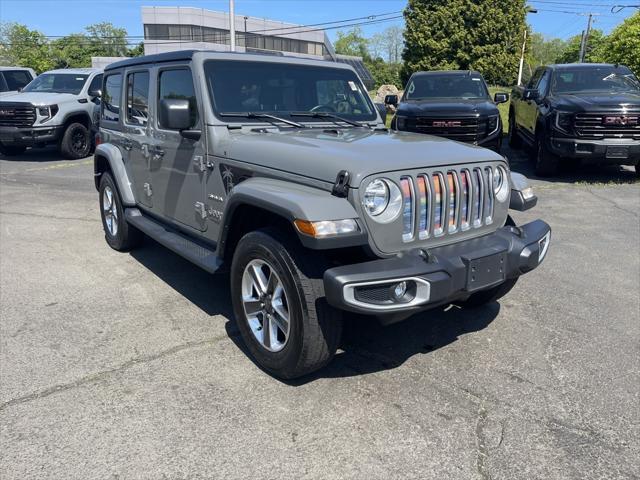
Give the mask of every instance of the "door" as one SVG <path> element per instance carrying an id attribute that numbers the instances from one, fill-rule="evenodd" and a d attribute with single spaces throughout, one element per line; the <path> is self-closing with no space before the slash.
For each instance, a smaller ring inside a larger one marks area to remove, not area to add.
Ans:
<path id="1" fill-rule="evenodd" d="M 149 152 L 149 97 L 150 75 L 148 70 L 140 70 L 138 71 L 127 71 L 126 76 L 124 124 L 125 138 L 123 142 L 123 147 L 128 153 L 128 164 L 132 177 L 137 201 L 143 206 L 152 207 L 152 190 L 150 185 Z"/>
<path id="2" fill-rule="evenodd" d="M 526 100 L 524 97 L 524 92 L 535 89 L 541 77 L 544 72 L 544 68 L 538 68 L 528 82 L 523 91 L 523 97 L 517 109 L 517 122 L 529 135 L 531 132 L 531 119 L 533 112 L 531 111 L 537 107 L 533 100 Z"/>
<path id="3" fill-rule="evenodd" d="M 164 99 L 189 99 L 192 115 L 191 129 L 202 129 L 202 116 L 200 115 L 199 100 L 194 87 L 191 69 L 187 66 L 171 66 L 159 69 L 157 76 L 157 93 L 155 97 L 156 127 L 153 133 L 152 145 L 149 146 L 151 187 L 153 198 L 153 211 L 160 216 L 179 225 L 202 231 L 206 230 L 206 220 L 204 179 L 205 173 L 201 167 L 205 158 L 204 146 L 204 136 L 197 140 L 184 138 L 179 131 L 170 129 L 160 123 L 158 114 L 160 101 Z"/>
<path id="4" fill-rule="evenodd" d="M 550 72 L 548 69 L 544 69 L 540 77 L 534 87 L 538 92 L 539 97 L 535 100 L 531 100 L 527 105 L 527 116 L 525 125 L 527 129 L 534 136 L 539 112 L 539 106 L 546 94 L 549 83 L 550 76 Z"/>

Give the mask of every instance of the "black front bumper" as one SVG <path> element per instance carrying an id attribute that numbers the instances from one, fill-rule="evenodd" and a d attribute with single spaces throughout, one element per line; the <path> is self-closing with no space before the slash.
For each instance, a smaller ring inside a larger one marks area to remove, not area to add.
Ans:
<path id="1" fill-rule="evenodd" d="M 381 316 L 399 316 L 404 318 L 416 312 L 467 298 L 474 292 L 489 289 L 532 270 L 540 264 L 546 254 L 550 238 L 551 228 L 543 221 L 537 220 L 520 227 L 506 226 L 489 235 L 424 251 L 412 251 L 402 256 L 327 269 L 324 275 L 324 284 L 327 301 L 336 308 L 366 314 Z M 398 303 L 381 305 L 358 300 L 357 289 L 374 285 L 391 285 L 404 280 L 415 281 L 428 286 L 428 297 L 418 303 Z"/>
<path id="2" fill-rule="evenodd" d="M 63 126 L 14 127 L 2 126 L 0 129 L 0 144 L 7 146 L 26 146 L 24 147 L 37 146 L 57 142 L 63 133 Z"/>
<path id="3" fill-rule="evenodd" d="M 548 142 L 551 152 L 562 158 L 582 159 L 586 163 L 625 165 L 637 165 L 640 161 L 640 141 L 627 139 L 607 139 L 599 140 L 576 138 L 552 137 Z"/>

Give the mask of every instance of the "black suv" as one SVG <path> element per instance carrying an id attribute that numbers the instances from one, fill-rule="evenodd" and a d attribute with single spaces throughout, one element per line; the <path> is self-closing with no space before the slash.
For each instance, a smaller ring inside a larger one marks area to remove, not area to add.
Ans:
<path id="1" fill-rule="evenodd" d="M 391 123 L 392 130 L 407 131 L 430 134 L 490 148 L 499 152 L 502 138 L 502 124 L 496 104 L 508 101 L 508 93 L 498 93 L 491 99 L 487 86 L 481 74 L 474 71 L 433 71 L 414 73 L 409 80 L 399 105 L 397 95 L 388 95 L 385 99 L 386 104 L 397 106 L 397 111 Z"/>
<path id="2" fill-rule="evenodd" d="M 576 159 L 585 162 L 624 165 L 635 165 L 636 172 L 640 174 L 640 83 L 628 68 L 621 65 L 599 64 L 565 64 L 539 67 L 525 87 L 517 87 L 513 90 L 509 114 L 509 145 L 515 148 L 520 147 L 523 142 L 532 148 L 532 157 L 536 163 L 536 174 L 543 176 L 555 174 L 562 158 Z"/>

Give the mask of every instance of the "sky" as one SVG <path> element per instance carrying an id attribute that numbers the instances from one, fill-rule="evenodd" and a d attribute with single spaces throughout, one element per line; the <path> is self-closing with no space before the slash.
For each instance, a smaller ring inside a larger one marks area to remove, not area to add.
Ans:
<path id="1" fill-rule="evenodd" d="M 89 24 L 107 21 L 117 26 L 126 28 L 128 35 L 143 35 L 140 10 L 141 6 L 191 6 L 224 11 L 228 9 L 229 0 L 4 0 L 0 0 L 0 21 L 26 24 L 29 28 L 39 30 L 46 35 L 57 36 L 80 32 Z M 235 0 L 236 14 L 268 18 L 305 25 L 402 11 L 406 4 L 406 0 Z M 568 38 L 581 33 L 587 22 L 586 13 L 595 12 L 593 27 L 608 32 L 637 10 L 633 8 L 626 8 L 615 14 L 610 11 L 613 5 L 638 4 L 639 0 L 530 0 L 528 4 L 539 11 L 535 14 L 528 14 L 528 21 L 535 31 L 550 37 Z M 362 27 L 366 36 L 372 35 L 391 25 L 403 25 L 402 18 Z M 327 30 L 329 37 L 334 40 L 337 30 Z"/>

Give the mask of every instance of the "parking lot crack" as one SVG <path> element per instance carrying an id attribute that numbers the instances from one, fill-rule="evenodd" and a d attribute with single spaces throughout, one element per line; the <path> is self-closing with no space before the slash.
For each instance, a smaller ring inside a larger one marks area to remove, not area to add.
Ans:
<path id="1" fill-rule="evenodd" d="M 68 383 L 57 384 L 43 390 L 20 397 L 15 398 L 0 404 L 0 412 L 10 407 L 26 403 L 47 397 L 53 394 L 67 391 L 90 384 L 95 383 L 109 376 L 121 373 L 134 367 L 143 364 L 159 360 L 186 350 L 208 346 L 215 344 L 230 337 L 226 334 L 216 337 L 201 341 L 189 342 L 175 346 L 163 351 L 148 355 L 145 355 L 131 359 L 115 367 L 87 375 Z"/>
<path id="2" fill-rule="evenodd" d="M 621 211 L 632 215 L 638 218 L 639 216 L 637 212 L 627 209 L 621 206 L 616 202 L 608 197 L 596 194 L 593 190 L 587 188 L 586 190 L 593 196 L 610 204 L 615 208 Z"/>
<path id="3" fill-rule="evenodd" d="M 484 431 L 486 427 L 488 419 L 488 413 L 485 407 L 485 403 L 481 401 L 477 414 L 478 417 L 475 430 L 476 442 L 476 467 L 479 475 L 482 480 L 491 480 L 491 476 L 489 472 L 486 464 L 489 454 L 489 450 L 487 444 L 487 440 Z"/>

